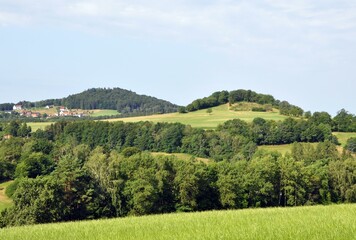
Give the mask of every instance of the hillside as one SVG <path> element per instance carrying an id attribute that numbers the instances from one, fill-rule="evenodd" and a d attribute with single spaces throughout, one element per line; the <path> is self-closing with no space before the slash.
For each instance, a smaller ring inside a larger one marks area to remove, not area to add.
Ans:
<path id="1" fill-rule="evenodd" d="M 290 116 L 298 117 L 303 116 L 304 111 L 299 107 L 291 104 L 285 101 L 276 100 L 272 95 L 257 93 L 250 90 L 238 89 L 230 92 L 226 91 L 221 91 L 215 92 L 210 96 L 195 100 L 184 108 L 183 107 L 179 108 L 180 113 L 186 111 L 190 112 L 198 110 L 203 109 L 214 107 L 223 104 L 228 103 L 231 105 L 243 102 L 259 104 L 259 105 L 256 109 L 256 105 L 253 110 L 265 112 L 273 108 L 278 108 L 281 114 L 285 115 Z"/>
<path id="2" fill-rule="evenodd" d="M 138 121 L 151 121 L 156 123 L 159 122 L 168 122 L 172 123 L 177 122 L 199 128 L 210 129 L 215 129 L 218 125 L 223 123 L 229 120 L 236 119 L 240 119 L 251 123 L 253 119 L 258 117 L 263 118 L 267 120 L 283 120 L 289 117 L 280 114 L 278 110 L 267 112 L 240 111 L 235 111 L 230 108 L 229 104 L 224 104 L 219 106 L 211 108 L 213 112 L 208 113 L 206 109 L 185 113 L 178 113 L 160 114 L 148 116 L 144 116 L 124 118 L 111 119 L 108 121 L 140 122 Z"/>
<path id="3" fill-rule="evenodd" d="M 323 239 L 344 240 L 355 239 L 356 225 L 355 221 L 356 209 L 356 204 L 347 205 L 317 206 L 307 207 L 289 208 L 255 209 L 227 211 L 218 211 L 194 213 L 183 213 L 116 219 L 75 222 L 18 227 L 0 229 L 0 238 L 9 240 L 16 239 L 40 240 L 71 239 L 103 239 L 107 240 L 114 239 L 226 239 L 242 239 L 246 240 L 267 239 Z"/>
<path id="4" fill-rule="evenodd" d="M 71 95 L 67 97 L 59 99 L 51 99 L 35 102 L 20 102 L 25 108 L 42 107 L 49 105 L 60 106 L 64 106 L 70 109 L 81 109 L 85 110 L 102 109 L 107 109 L 116 110 L 122 114 L 134 114 L 141 115 L 157 113 L 162 113 L 177 112 L 178 106 L 167 101 L 144 95 L 140 95 L 131 91 L 119 88 L 92 88 L 80 93 Z M 11 104 L 3 104 L 3 108 L 11 106 Z"/>

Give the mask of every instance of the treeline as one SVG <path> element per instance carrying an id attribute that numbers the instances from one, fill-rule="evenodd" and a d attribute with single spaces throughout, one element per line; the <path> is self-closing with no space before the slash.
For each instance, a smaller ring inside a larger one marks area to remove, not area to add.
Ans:
<path id="1" fill-rule="evenodd" d="M 356 202 L 356 159 L 346 152 L 340 155 L 333 144 L 329 142 L 323 142 L 316 145 L 294 143 L 291 154 L 281 155 L 282 154 L 258 151 L 249 159 L 230 159 L 216 163 L 212 162 L 207 164 L 195 160 L 185 161 L 169 156 L 154 156 L 131 147 L 125 148 L 120 151 L 98 147 L 91 150 L 90 146 L 69 138 L 65 141 L 49 141 L 38 136 L 30 139 L 14 138 L 0 145 L 11 145 L 19 150 L 19 163 L 16 168 L 17 179 L 8 189 L 8 193 L 13 197 L 14 206 L 3 211 L 0 215 L 0 227 L 53 222 L 78 220 L 187 211 L 195 211 L 280 206 L 294 206 L 351 202 Z M 13 157 L 10 153 L 6 151 L 6 157 Z"/>
<path id="2" fill-rule="evenodd" d="M 283 121 L 277 122 L 271 120 L 269 121 L 259 118 L 254 119 L 252 123 L 248 123 L 238 119 L 228 121 L 223 124 L 218 126 L 217 130 L 209 130 L 197 129 L 178 123 L 160 123 L 144 122 L 134 123 L 112 122 L 77 121 L 73 122 L 58 122 L 50 126 L 45 130 L 38 130 L 34 133 L 32 133 L 33 137 L 40 137 L 52 141 L 72 141 L 85 144 L 93 148 L 101 146 L 107 149 L 116 149 L 120 151 L 125 148 L 130 147 L 136 147 L 142 151 L 167 152 L 167 153 L 178 152 L 191 154 L 200 157 L 210 158 L 219 161 L 231 159 L 250 159 L 254 153 L 258 145 L 265 145 L 286 144 L 296 142 L 322 142 L 328 140 L 338 145 L 338 139 L 332 134 L 330 125 L 323 118 L 319 119 L 316 115 L 307 120 L 295 119 L 289 118 Z M 21 123 L 17 121 L 12 121 L 9 123 L 3 123 L 1 128 L 0 135 L 7 135 L 25 137 L 29 137 L 31 129 L 25 123 Z"/>
<path id="3" fill-rule="evenodd" d="M 133 113 L 141 113 L 141 115 L 157 113 L 164 113 L 177 112 L 178 106 L 166 101 L 144 95 L 139 95 L 131 91 L 119 88 L 92 88 L 78 94 L 71 95 L 65 98 L 57 99 L 51 99 L 35 102 L 28 102 L 26 101 L 20 102 L 25 108 L 40 107 L 44 107 L 48 105 L 63 106 L 72 109 L 83 109 L 87 110 L 98 109 L 112 109 L 124 114 Z"/>
<path id="4" fill-rule="evenodd" d="M 178 123 L 159 123 L 155 124 L 151 122 L 128 123 L 118 122 L 94 122 L 90 121 L 64 122 L 60 122 L 47 129 L 44 133 L 53 135 L 53 139 L 73 137 L 77 141 L 87 144 L 92 147 L 99 146 L 106 146 L 109 148 L 119 148 L 135 146 L 142 150 L 170 152 L 182 152 L 192 154 L 201 157 L 209 157 L 217 160 L 226 159 L 232 155 L 236 155 L 241 150 L 242 146 L 286 144 L 296 142 L 320 142 L 328 140 L 338 145 L 338 139 L 332 134 L 331 117 L 327 117 L 326 113 L 315 113 L 307 120 L 288 118 L 282 121 L 267 120 L 260 118 L 256 118 L 250 123 L 237 119 L 228 121 L 218 126 L 216 130 L 209 130 L 197 129 Z M 219 152 L 217 148 L 221 149 Z"/>
<path id="5" fill-rule="evenodd" d="M 337 139 L 332 134 L 329 126 L 313 119 L 307 121 L 301 120 L 287 119 L 282 122 L 267 121 L 257 117 L 251 124 L 237 119 L 229 121 L 219 126 L 216 131 L 210 130 L 197 129 L 178 123 L 159 123 L 143 122 L 135 123 L 80 121 L 72 122 L 58 122 L 50 126 L 45 130 L 39 130 L 31 134 L 34 139 L 42 139 L 60 144 L 67 142 L 86 144 L 91 149 L 100 146 L 107 150 L 114 149 L 120 151 L 129 147 L 134 147 L 141 151 L 176 153 L 185 153 L 200 157 L 209 158 L 217 161 L 230 160 L 251 159 L 259 144 L 283 144 L 302 141 L 309 142 L 321 142 L 327 140 L 337 143 Z M 4 180 L 15 176 L 15 169 L 21 158 L 22 150 L 17 148 L 19 140 L 2 141 L 0 148 L 0 161 L 2 168 L 0 175 L 0 180 Z M 29 138 L 31 130 L 26 124 L 15 121 L 0 124 L 0 136 L 21 137 Z"/>
<path id="6" fill-rule="evenodd" d="M 3 103 L 1 104 L 0 105 L 0 111 L 12 111 L 13 109 L 14 104 L 12 103 Z"/>

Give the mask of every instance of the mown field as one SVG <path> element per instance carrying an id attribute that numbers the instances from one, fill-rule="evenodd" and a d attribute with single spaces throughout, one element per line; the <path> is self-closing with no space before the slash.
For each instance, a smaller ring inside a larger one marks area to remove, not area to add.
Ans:
<path id="1" fill-rule="evenodd" d="M 11 206 L 12 204 L 12 200 L 6 196 L 5 192 L 6 188 L 12 181 L 10 181 L 6 182 L 0 183 L 0 212 L 4 209 Z"/>
<path id="2" fill-rule="evenodd" d="M 246 240 L 271 239 L 277 240 L 296 239 L 345 240 L 356 239 L 356 204 L 317 206 L 286 208 L 249 209 L 243 210 L 217 211 L 194 213 L 182 213 L 136 217 L 129 217 L 120 219 L 98 220 L 17 227 L 0 229 L 0 239 L 13 240 L 17 239 L 30 240 L 50 240 L 59 239 L 84 240 L 137 239 L 204 239 L 242 239 Z"/>
<path id="3" fill-rule="evenodd" d="M 177 122 L 199 128 L 210 129 L 214 129 L 220 124 L 225 122 L 229 120 L 238 118 L 245 121 L 250 122 L 255 118 L 259 117 L 263 118 L 267 120 L 282 120 L 287 118 L 286 116 L 280 115 L 278 111 L 270 112 L 263 112 L 241 111 L 236 111 L 230 110 L 228 104 L 223 105 L 212 108 L 212 113 L 207 113 L 207 109 L 182 114 L 182 113 L 159 114 L 157 115 L 135 117 L 125 118 L 111 119 L 108 121 L 140 122 L 139 121 L 166 122 L 171 122 L 169 123 Z"/>

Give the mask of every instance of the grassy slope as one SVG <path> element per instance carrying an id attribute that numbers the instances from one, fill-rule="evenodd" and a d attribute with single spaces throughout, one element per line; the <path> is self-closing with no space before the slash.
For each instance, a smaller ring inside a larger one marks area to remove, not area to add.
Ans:
<path id="1" fill-rule="evenodd" d="M 263 118 L 267 120 L 282 120 L 288 117 L 279 114 L 279 112 L 263 112 L 241 111 L 235 111 L 229 110 L 228 104 L 223 105 L 212 108 L 212 113 L 210 114 L 206 112 L 206 109 L 188 113 L 184 114 L 177 113 L 165 114 L 147 116 L 113 119 L 108 120 L 113 121 L 136 122 L 141 121 L 164 122 L 179 122 L 194 127 L 208 129 L 214 129 L 220 124 L 228 120 L 238 118 L 245 121 L 250 122 L 255 118 L 259 117 Z"/>
<path id="2" fill-rule="evenodd" d="M 142 121 L 163 122 L 178 122 L 195 127 L 207 129 L 214 129 L 220 124 L 225 122 L 225 121 L 237 118 L 250 122 L 256 117 L 260 117 L 264 118 L 268 120 L 276 120 L 276 121 L 285 119 L 287 117 L 279 114 L 278 111 L 272 112 L 263 112 L 241 111 L 234 111 L 230 110 L 227 104 L 212 108 L 213 112 L 209 115 L 206 111 L 206 109 L 188 113 L 184 114 L 176 113 L 164 114 L 160 114 L 148 116 L 121 118 L 105 120 L 106 121 L 113 121 L 136 122 Z M 52 124 L 49 122 L 45 122 L 43 123 L 28 123 L 28 125 L 32 127 L 33 131 L 37 130 L 39 128 L 44 129 L 46 126 Z M 98 112 L 99 115 L 103 113 Z M 110 112 L 111 115 L 114 112 Z"/>
<path id="3" fill-rule="evenodd" d="M 30 240 L 73 239 L 99 240 L 122 239 L 213 239 L 282 239 L 318 239 L 322 240 L 329 239 L 356 239 L 356 203 L 347 205 L 339 205 L 306 207 L 284 208 L 252 209 L 229 211 L 219 211 L 195 213 L 184 213 L 135 217 L 130 217 L 119 219 L 101 220 L 54 224 L 40 225 L 0 229 L 0 239 L 26 239 Z"/>
<path id="4" fill-rule="evenodd" d="M 11 206 L 12 204 L 12 200 L 6 196 L 5 192 L 6 188 L 12 181 L 10 181 L 6 182 L 0 183 L 0 212 L 4 209 Z"/>
<path id="5" fill-rule="evenodd" d="M 356 138 L 356 133 L 346 132 L 334 132 L 333 134 L 337 137 L 342 146 L 345 146 L 346 143 L 349 138 L 354 137 Z"/>

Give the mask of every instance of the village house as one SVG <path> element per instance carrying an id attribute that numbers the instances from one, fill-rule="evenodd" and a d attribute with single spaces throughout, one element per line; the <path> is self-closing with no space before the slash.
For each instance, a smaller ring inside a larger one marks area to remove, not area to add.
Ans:
<path id="1" fill-rule="evenodd" d="M 17 104 L 13 106 L 13 110 L 15 111 L 18 110 L 22 110 L 23 109 L 22 106 L 23 105 Z"/>
<path id="2" fill-rule="evenodd" d="M 38 112 L 32 112 L 31 115 L 31 117 L 38 118 L 40 117 L 40 113 Z"/>

